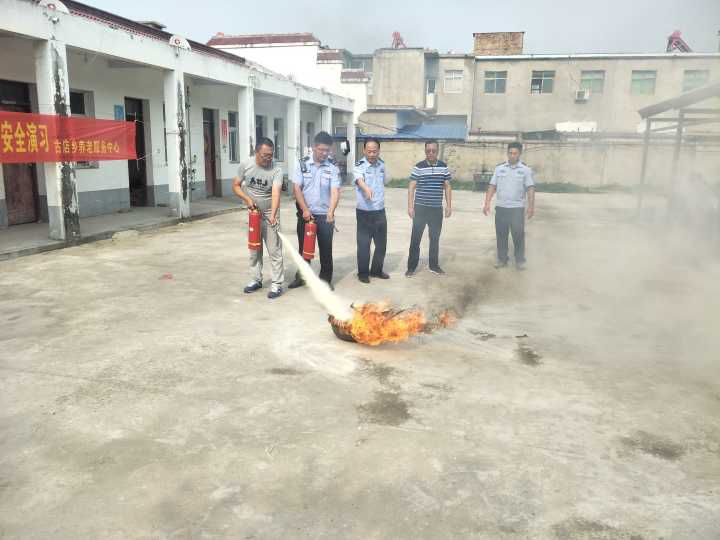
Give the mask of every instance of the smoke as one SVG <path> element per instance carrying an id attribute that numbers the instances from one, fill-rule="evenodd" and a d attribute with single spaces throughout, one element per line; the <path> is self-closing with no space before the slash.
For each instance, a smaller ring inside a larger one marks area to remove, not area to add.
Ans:
<path id="1" fill-rule="evenodd" d="M 278 233 L 285 248 L 285 252 L 289 254 L 312 293 L 317 302 L 321 304 L 326 310 L 328 314 L 339 320 L 346 321 L 352 319 L 352 311 L 350 307 L 350 302 L 332 292 L 327 283 L 323 281 L 313 272 L 311 267 L 300 255 L 295 249 L 290 240 L 282 233 Z"/>

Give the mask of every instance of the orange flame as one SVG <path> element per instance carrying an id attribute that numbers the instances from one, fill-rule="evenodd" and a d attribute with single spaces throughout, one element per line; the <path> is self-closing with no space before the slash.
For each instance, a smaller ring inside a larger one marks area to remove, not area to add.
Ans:
<path id="1" fill-rule="evenodd" d="M 331 318 L 330 322 L 343 332 L 350 335 L 356 342 L 367 345 L 374 346 L 389 342 L 402 342 L 417 334 L 430 332 L 441 327 L 447 327 L 455 322 L 455 316 L 448 311 L 441 312 L 434 321 L 428 321 L 424 311 L 418 308 L 404 309 L 393 308 L 388 303 L 371 303 L 353 307 L 353 317 L 348 321 L 341 321 Z"/>

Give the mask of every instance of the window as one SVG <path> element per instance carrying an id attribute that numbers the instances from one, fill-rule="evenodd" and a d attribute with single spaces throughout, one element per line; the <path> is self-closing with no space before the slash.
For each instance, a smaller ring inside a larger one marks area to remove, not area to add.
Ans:
<path id="1" fill-rule="evenodd" d="M 709 78 L 709 70 L 685 70 L 684 73 L 683 88 L 682 92 L 687 92 L 708 84 Z"/>
<path id="2" fill-rule="evenodd" d="M 485 93 L 505 93 L 506 91 L 507 71 L 485 71 Z"/>
<path id="3" fill-rule="evenodd" d="M 553 92 L 555 71 L 532 71 L 531 90 L 531 94 L 547 94 Z"/>
<path id="4" fill-rule="evenodd" d="M 599 70 L 593 70 L 591 71 L 582 71 L 581 76 L 580 89 L 589 91 L 591 95 L 596 94 L 602 94 L 604 89 L 605 71 Z"/>
<path id="5" fill-rule="evenodd" d="M 71 112 L 72 116 L 86 116 L 86 94 L 83 92 L 70 91 L 70 98 Z"/>
<path id="6" fill-rule="evenodd" d="M 238 149 L 238 113 L 236 112 L 228 111 L 228 130 L 229 152 L 229 161 L 235 163 L 239 162 Z"/>
<path id="7" fill-rule="evenodd" d="M 445 93 L 461 93 L 463 88 L 463 70 L 445 70 L 444 81 L 444 89 Z"/>
<path id="8" fill-rule="evenodd" d="M 274 118 L 274 142 L 275 144 L 274 159 L 280 161 L 284 160 L 284 124 L 283 119 L 279 118 Z"/>
<path id="9" fill-rule="evenodd" d="M 436 79 L 426 79 L 426 94 L 435 94 L 436 92 Z"/>
<path id="10" fill-rule="evenodd" d="M 306 147 L 309 148 L 313 145 L 313 141 L 315 134 L 315 126 L 314 122 L 307 122 L 306 125 Z"/>
<path id="11" fill-rule="evenodd" d="M 655 91 L 656 79 L 656 71 L 649 71 L 636 70 L 632 71 L 631 90 L 631 95 L 653 95 Z"/>
<path id="12" fill-rule="evenodd" d="M 265 130 L 265 124 L 264 117 L 260 115 L 256 115 L 255 126 L 255 136 L 256 136 L 255 140 L 256 144 L 261 138 L 265 136 L 266 131 Z"/>
<path id="13" fill-rule="evenodd" d="M 93 96 L 91 92 L 71 90 L 70 93 L 70 106 L 71 116 L 76 117 L 94 117 L 94 111 Z M 75 163 L 76 168 L 82 169 L 95 168 L 99 168 L 99 163 L 96 161 L 79 161 Z"/>

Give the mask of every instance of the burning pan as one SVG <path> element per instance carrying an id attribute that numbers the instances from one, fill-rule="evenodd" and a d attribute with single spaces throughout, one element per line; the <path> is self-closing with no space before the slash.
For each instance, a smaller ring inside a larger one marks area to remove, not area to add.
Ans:
<path id="1" fill-rule="evenodd" d="M 330 315 L 328 318 L 328 322 L 329 322 L 336 337 L 341 340 L 349 342 L 357 342 L 350 333 L 342 323 Z"/>

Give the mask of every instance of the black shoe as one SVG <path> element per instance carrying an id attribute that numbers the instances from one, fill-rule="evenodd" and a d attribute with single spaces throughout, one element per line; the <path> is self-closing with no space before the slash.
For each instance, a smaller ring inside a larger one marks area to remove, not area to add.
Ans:
<path id="1" fill-rule="evenodd" d="M 254 282 L 244 288 L 244 293 L 249 294 L 254 292 L 262 288 L 262 284 L 258 282 Z"/>
<path id="2" fill-rule="evenodd" d="M 327 284 L 331 291 L 334 291 L 335 289 L 333 285 L 332 284 L 332 283 L 326 281 L 325 283 Z"/>
<path id="3" fill-rule="evenodd" d="M 409 278 L 414 276 L 416 274 L 416 270 L 414 269 L 412 270 L 408 269 L 405 273 L 405 277 Z"/>
<path id="4" fill-rule="evenodd" d="M 371 277 L 385 280 L 390 279 L 390 276 L 386 273 L 382 271 L 381 271 L 377 273 L 370 273 Z"/>
<path id="5" fill-rule="evenodd" d="M 508 266 L 508 262 L 506 261 L 496 261 L 495 265 L 494 263 L 494 268 L 499 269 L 504 268 Z"/>
<path id="6" fill-rule="evenodd" d="M 368 284 L 370 283 L 370 280 L 368 276 L 366 275 L 360 275 L 359 273 L 358 277 L 359 281 L 363 283 Z"/>
<path id="7" fill-rule="evenodd" d="M 283 295 L 283 289 L 281 288 L 274 289 L 274 288 L 268 293 L 267 297 L 270 299 L 275 299 Z"/>
<path id="8" fill-rule="evenodd" d="M 294 280 L 288 286 L 289 289 L 293 289 L 301 287 L 305 285 L 305 281 L 300 277 L 296 276 Z"/>
<path id="9" fill-rule="evenodd" d="M 432 273 L 438 275 L 445 275 L 446 273 L 445 271 L 438 266 L 439 267 L 430 267 L 429 270 Z"/>

